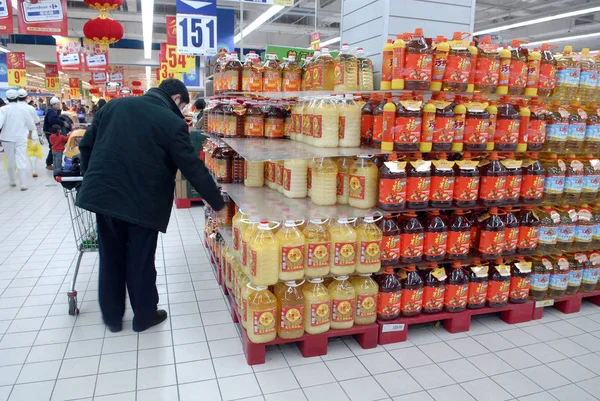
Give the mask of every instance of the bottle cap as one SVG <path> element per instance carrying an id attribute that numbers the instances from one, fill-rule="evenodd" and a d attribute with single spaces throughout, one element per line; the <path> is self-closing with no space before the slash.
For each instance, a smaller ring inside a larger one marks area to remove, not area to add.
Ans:
<path id="1" fill-rule="evenodd" d="M 424 36 L 423 29 L 421 28 L 416 28 L 414 33 L 414 37 L 415 36 L 423 37 Z"/>

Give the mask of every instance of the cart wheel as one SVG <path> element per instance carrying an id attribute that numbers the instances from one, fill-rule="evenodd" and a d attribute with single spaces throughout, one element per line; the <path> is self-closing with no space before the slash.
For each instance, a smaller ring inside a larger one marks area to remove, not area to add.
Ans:
<path id="1" fill-rule="evenodd" d="M 77 297 L 75 296 L 71 297 L 69 297 L 68 300 L 69 312 L 68 310 L 69 315 L 74 316 L 78 314 L 79 314 L 79 310 L 77 307 Z"/>

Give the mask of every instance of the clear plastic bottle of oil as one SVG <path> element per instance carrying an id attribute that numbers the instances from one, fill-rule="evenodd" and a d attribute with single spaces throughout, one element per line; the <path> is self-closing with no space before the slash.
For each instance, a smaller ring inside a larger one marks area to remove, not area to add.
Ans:
<path id="1" fill-rule="evenodd" d="M 552 254 L 555 250 L 558 239 L 558 233 L 560 221 L 560 215 L 551 206 L 545 206 L 539 209 L 535 209 L 540 221 L 539 230 L 539 235 L 538 244 L 536 250 L 537 254 L 542 255 L 547 255 Z"/>
<path id="2" fill-rule="evenodd" d="M 557 153 L 561 153 L 564 151 L 569 130 L 569 113 L 565 108 L 560 106 L 560 102 L 557 101 L 550 104 L 546 116 L 547 127 L 546 134 L 546 140 L 544 144 L 544 150 L 550 152 Z"/>
<path id="3" fill-rule="evenodd" d="M 406 45 L 405 84 L 405 89 L 410 90 L 425 90 L 429 89 L 432 75 L 432 50 L 425 40 L 422 28 L 416 28 L 414 34 L 412 34 L 411 39 Z"/>
<path id="4" fill-rule="evenodd" d="M 320 56 L 316 57 L 314 60 L 314 66 L 312 72 L 312 84 L 311 89 L 317 91 L 334 91 L 334 78 L 335 62 L 332 56 L 330 55 L 328 47 L 322 47 Z"/>
<path id="5" fill-rule="evenodd" d="M 550 49 L 551 46 L 556 46 L 545 43 L 541 45 L 541 60 L 539 77 L 538 82 L 538 96 L 550 96 L 554 90 L 556 85 L 557 67 L 557 63 L 552 51 Z"/>
<path id="6" fill-rule="evenodd" d="M 390 267 L 387 267 L 383 273 L 377 276 L 377 283 L 379 287 L 377 310 L 377 319 L 384 321 L 394 320 L 400 316 L 401 308 L 401 297 L 402 287 L 399 278 L 394 274 L 394 270 Z"/>
<path id="7" fill-rule="evenodd" d="M 566 165 L 563 160 L 558 158 L 557 154 L 549 154 L 547 159 L 542 160 L 542 164 L 546 172 L 545 175 L 544 183 L 543 204 L 554 205 L 558 205 L 564 191 L 566 169 Z"/>
<path id="8" fill-rule="evenodd" d="M 401 304 L 401 315 L 405 317 L 415 316 L 421 314 L 423 306 L 423 293 L 424 283 L 414 264 L 411 264 L 402 269 L 400 274 L 402 287 Z"/>
<path id="9" fill-rule="evenodd" d="M 251 162 L 245 159 L 244 164 L 244 185 L 247 187 L 262 187 L 264 184 L 264 162 Z"/>
<path id="10" fill-rule="evenodd" d="M 307 178 L 308 160 L 304 159 L 290 159 L 283 162 L 283 194 L 289 198 L 305 198 L 307 195 Z"/>
<path id="11" fill-rule="evenodd" d="M 348 43 L 343 43 L 339 55 L 335 58 L 334 77 L 334 91 L 358 91 L 358 69 L 357 58 L 351 53 Z"/>
<path id="12" fill-rule="evenodd" d="M 256 233 L 257 231 L 258 221 L 254 221 L 242 219 L 240 229 L 241 227 L 241 264 L 242 270 L 245 275 L 249 277 L 251 274 L 252 263 L 251 246 L 251 241 Z"/>
<path id="13" fill-rule="evenodd" d="M 557 76 L 556 87 L 552 96 L 557 97 L 561 100 L 570 100 L 575 98 L 579 85 L 581 68 L 580 63 L 572 52 L 572 46 L 565 46 L 562 54 L 557 61 Z"/>
<path id="14" fill-rule="evenodd" d="M 530 288 L 530 276 L 532 269 L 532 262 L 520 259 L 511 262 L 511 277 L 510 282 L 509 303 L 526 303 L 529 296 Z"/>
<path id="15" fill-rule="evenodd" d="M 356 56 L 357 60 L 358 70 L 358 91 L 371 91 L 374 89 L 373 82 L 373 69 L 372 62 L 365 54 L 363 48 L 357 48 Z"/>
<path id="16" fill-rule="evenodd" d="M 518 216 L 519 222 L 519 229 L 517 247 L 517 253 L 521 255 L 529 255 L 534 253 L 539 241 L 539 231 L 540 221 L 536 214 L 533 210 L 531 206 L 523 206 Z"/>
<path id="17" fill-rule="evenodd" d="M 588 205 L 584 204 L 576 209 L 577 215 L 577 220 L 575 228 L 573 251 L 578 252 L 585 252 L 591 250 L 594 224 L 592 212 Z"/>
<path id="18" fill-rule="evenodd" d="M 560 215 L 560 222 L 558 226 L 556 250 L 562 252 L 572 252 L 575 238 L 575 229 L 577 221 L 577 214 L 575 209 L 567 208 L 559 208 L 555 210 Z"/>
<path id="19" fill-rule="evenodd" d="M 439 267 L 435 262 L 425 268 L 422 272 L 422 277 L 424 285 L 423 290 L 423 313 L 437 313 L 443 311 L 445 288 L 445 283 L 447 276 L 443 267 Z"/>
<path id="20" fill-rule="evenodd" d="M 566 256 L 559 255 L 561 256 L 550 257 L 548 258 L 552 261 L 553 269 L 550 273 L 549 280 L 549 284 L 547 294 L 549 298 L 555 299 L 563 297 L 566 293 L 568 285 L 570 266 L 569 262 Z"/>
<path id="21" fill-rule="evenodd" d="M 361 109 L 354 100 L 352 94 L 346 94 L 343 101 L 339 104 L 339 147 L 359 147 L 361 139 Z"/>
<path id="22" fill-rule="evenodd" d="M 260 60 L 258 56 L 254 51 L 250 51 L 250 53 L 246 57 L 242 72 L 242 91 L 247 92 L 262 92 L 263 88 L 262 66 Z"/>
<path id="23" fill-rule="evenodd" d="M 479 201 L 483 206 L 497 206 L 502 205 L 504 196 L 508 171 L 500 161 L 497 152 L 492 151 L 487 160 L 483 160 L 480 165 L 479 172 L 480 176 Z"/>
<path id="24" fill-rule="evenodd" d="M 583 168 L 583 163 L 573 154 L 569 154 L 565 164 L 566 166 L 565 182 L 564 187 L 564 193 L 561 202 L 567 205 L 575 205 L 579 203 L 580 198 L 583 188 L 583 177 L 584 173 Z"/>
<path id="25" fill-rule="evenodd" d="M 262 220 L 258 225 L 257 230 L 250 242 L 250 256 L 252 261 L 250 272 L 250 282 L 256 286 L 267 286 L 275 284 L 279 278 L 279 261 L 281 258 L 280 251 L 280 247 L 272 230 L 279 225 L 271 227 L 268 221 Z"/>
<path id="26" fill-rule="evenodd" d="M 328 220 L 311 219 L 303 231 L 307 244 L 307 249 L 305 258 L 306 262 L 306 266 L 305 273 L 306 277 L 321 277 L 328 274 L 330 270 L 331 260 L 331 237 L 325 225 Z"/>
<path id="27" fill-rule="evenodd" d="M 469 279 L 462 268 L 461 262 L 455 261 L 447 270 L 447 277 L 445 291 L 444 305 L 447 312 L 453 312 L 451 313 L 460 312 L 466 310 L 468 291 L 469 283 Z"/>
<path id="28" fill-rule="evenodd" d="M 491 265 L 489 275 L 487 296 L 486 298 L 488 306 L 493 308 L 497 308 L 506 306 L 508 302 L 509 291 L 510 287 L 510 266 L 505 264 L 501 258 L 495 260 Z"/>
<path id="29" fill-rule="evenodd" d="M 311 143 L 313 146 L 325 148 L 336 147 L 339 145 L 339 110 L 334 99 L 330 97 L 323 97 L 315 106 L 313 111 L 312 126 L 312 136 L 313 142 Z"/>
<path id="30" fill-rule="evenodd" d="M 494 207 L 490 207 L 488 213 L 484 213 L 479 218 L 480 225 L 479 242 L 478 250 L 483 259 L 496 259 L 502 256 L 502 253 L 504 249 L 504 237 L 505 225 L 499 214 L 498 208 Z"/>
<path id="31" fill-rule="evenodd" d="M 600 109 L 596 103 L 589 103 L 586 110 L 588 119 L 587 117 L 586 127 L 584 148 L 586 152 L 597 154 L 600 150 Z"/>
<path id="32" fill-rule="evenodd" d="M 282 75 L 282 71 L 279 66 L 279 62 L 276 53 L 271 53 L 267 55 L 267 59 L 263 66 L 263 92 L 281 92 Z"/>
<path id="33" fill-rule="evenodd" d="M 288 61 L 283 65 L 282 74 L 282 92 L 292 92 L 299 91 L 301 87 L 302 79 L 302 69 L 300 65 L 296 60 L 296 56 L 292 54 L 288 56 Z"/>
<path id="34" fill-rule="evenodd" d="M 392 266 L 397 265 L 400 261 L 400 229 L 394 216 L 384 216 L 379 225 L 382 231 L 381 266 Z"/>
<path id="35" fill-rule="evenodd" d="M 596 88 L 598 73 L 598 67 L 594 59 L 589 55 L 590 49 L 588 48 L 583 48 L 581 52 L 581 58 L 580 63 L 581 69 L 579 86 L 576 97 L 580 102 L 587 102 L 592 101 Z"/>
<path id="36" fill-rule="evenodd" d="M 354 319 L 354 323 L 358 325 L 366 325 L 375 323 L 377 316 L 377 307 L 379 288 L 376 282 L 372 279 L 370 274 L 361 273 L 356 276 L 352 277 L 350 282 L 353 287 L 356 294 L 356 305 Z"/>
<path id="37" fill-rule="evenodd" d="M 525 88 L 527 81 L 528 50 L 521 46 L 522 41 L 517 39 L 512 41 L 511 50 L 510 76 L 508 84 L 508 94 L 515 95 L 523 95 L 525 92 Z"/>
<path id="38" fill-rule="evenodd" d="M 277 334 L 280 338 L 287 339 L 295 339 L 304 336 L 304 298 L 301 289 L 301 285 L 295 281 L 286 281 L 280 291 L 276 291 L 278 319 Z"/>
<path id="39" fill-rule="evenodd" d="M 454 32 L 452 39 L 449 43 L 450 48 L 443 79 L 442 89 L 446 91 L 465 92 L 468 86 L 468 80 L 471 70 L 475 66 L 471 64 L 471 55 L 468 48 L 468 42 L 463 40 L 466 34 L 462 32 Z"/>
<path id="40" fill-rule="evenodd" d="M 579 291 L 585 293 L 594 291 L 598 281 L 598 271 L 596 267 L 591 263 L 585 253 L 578 253 L 574 255 L 575 260 L 583 266 L 582 277 L 582 281 L 581 286 Z"/>
<path id="41" fill-rule="evenodd" d="M 488 93 L 495 93 L 497 89 L 500 63 L 498 50 L 498 45 L 491 42 L 491 36 L 486 35 L 480 40 L 478 40 L 478 54 L 475 68 L 474 85 L 474 90 L 479 92 Z"/>
<path id="42" fill-rule="evenodd" d="M 305 274 L 305 270 L 306 240 L 304 236 L 298 228 L 298 222 L 291 220 L 286 220 L 281 229 L 274 235 L 279 245 L 281 257 L 279 261 L 280 266 L 279 279 L 284 281 L 293 280 L 298 280 L 303 278 Z"/>
<path id="43" fill-rule="evenodd" d="M 304 299 L 304 328 L 307 334 L 318 334 L 326 332 L 330 329 L 331 319 L 332 301 L 326 286 L 323 283 L 323 278 L 314 278 L 309 280 L 302 288 L 302 292 Z"/>
<path id="44" fill-rule="evenodd" d="M 329 232 L 331 239 L 331 250 L 333 259 L 330 270 L 330 273 L 338 275 L 348 275 L 355 272 L 357 260 L 357 233 L 351 225 L 350 219 L 343 217 L 339 217 L 336 222 L 332 223 Z"/>
<path id="45" fill-rule="evenodd" d="M 550 275 L 553 271 L 554 267 L 550 259 L 543 257 L 541 258 L 537 257 L 531 259 L 532 267 L 532 271 L 529 277 L 530 283 L 529 299 L 536 301 L 544 299 L 548 290 Z"/>
<path id="46" fill-rule="evenodd" d="M 311 189 L 311 198 L 313 203 L 320 206 L 335 205 L 337 201 L 337 174 L 338 172 L 336 164 L 331 159 L 323 158 L 316 161 L 312 168 Z"/>
<path id="47" fill-rule="evenodd" d="M 342 157 L 336 160 L 336 164 L 338 169 L 337 178 L 337 204 L 344 205 L 349 203 L 349 168 L 353 159 L 349 158 Z"/>
<path id="48" fill-rule="evenodd" d="M 427 213 L 424 228 L 424 244 L 423 249 L 424 259 L 430 261 L 443 261 L 446 257 L 448 242 L 448 227 L 444 218 L 440 214 L 439 210 L 434 210 Z"/>
<path id="49" fill-rule="evenodd" d="M 379 193 L 377 205 L 380 209 L 394 211 L 403 210 L 406 206 L 406 200 L 407 196 L 406 189 L 406 162 L 397 160 L 397 155 L 394 153 L 387 155 L 387 159 L 383 164 L 379 170 Z"/>
<path id="50" fill-rule="evenodd" d="M 378 192 L 378 169 L 369 156 L 358 156 L 358 159 L 350 165 L 349 172 L 349 206 L 365 209 L 375 207 L 377 203 Z"/>
<path id="51" fill-rule="evenodd" d="M 254 286 L 248 285 L 249 290 L 248 294 L 247 313 L 247 332 L 249 340 L 254 343 L 266 343 L 274 340 L 277 335 L 277 301 L 274 295 L 270 292 L 266 286 Z"/>
<path id="52" fill-rule="evenodd" d="M 597 160 L 590 153 L 580 160 L 584 163 L 584 172 L 582 192 L 580 199 L 581 202 L 589 204 L 594 202 L 598 194 L 600 187 L 600 167 Z"/>
<path id="53" fill-rule="evenodd" d="M 424 238 L 424 229 L 415 212 L 409 212 L 402 215 L 400 221 L 400 261 L 404 263 L 415 263 L 420 262 L 423 256 Z"/>
<path id="54" fill-rule="evenodd" d="M 332 301 L 331 320 L 331 329 L 350 329 L 354 324 L 354 320 L 356 308 L 356 291 L 348 279 L 348 275 L 334 276 L 334 280 L 329 284 L 328 289 L 329 295 Z"/>
<path id="55" fill-rule="evenodd" d="M 522 170 L 522 180 L 519 200 L 523 203 L 533 204 L 534 203 L 541 203 L 544 189 L 545 174 L 546 172 L 543 166 L 539 161 L 538 154 L 534 152 L 528 155 L 529 157 L 523 161 Z"/>
<path id="56" fill-rule="evenodd" d="M 468 287 L 467 309 L 480 309 L 485 307 L 488 289 L 489 267 L 488 262 L 482 263 L 479 258 L 474 258 L 472 265 L 464 269 L 468 274 L 469 282 Z"/>
<path id="57" fill-rule="evenodd" d="M 581 103 L 577 101 L 572 101 L 568 110 L 569 114 L 568 121 L 569 121 L 567 138 L 565 146 L 565 152 L 572 152 L 576 153 L 580 152 L 585 139 L 585 135 L 587 118 L 587 114 L 581 107 Z"/>
<path id="58" fill-rule="evenodd" d="M 516 210 L 509 206 L 503 209 L 504 215 L 502 219 L 504 224 L 504 238 L 502 254 L 503 257 L 515 255 L 518 243 L 519 221 L 516 216 L 515 211 Z"/>
<path id="59" fill-rule="evenodd" d="M 359 273 L 374 273 L 380 270 L 381 264 L 382 231 L 375 223 L 372 216 L 366 216 L 356 229 L 357 241 L 357 248 L 358 256 L 356 266 L 356 271 Z"/>

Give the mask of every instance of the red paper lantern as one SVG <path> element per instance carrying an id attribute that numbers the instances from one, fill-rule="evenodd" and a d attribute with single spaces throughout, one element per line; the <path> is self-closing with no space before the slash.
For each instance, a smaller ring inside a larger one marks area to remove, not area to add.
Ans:
<path id="1" fill-rule="evenodd" d="M 100 94 L 100 89 L 98 88 L 90 88 L 89 91 L 90 94 Z"/>
<path id="2" fill-rule="evenodd" d="M 83 0 L 90 8 L 105 12 L 108 11 L 113 10 L 121 6 L 124 0 Z"/>
<path id="3" fill-rule="evenodd" d="M 138 80 L 135 80 L 131 82 L 131 85 L 135 87 L 139 87 L 142 86 L 142 82 Z"/>
<path id="4" fill-rule="evenodd" d="M 123 37 L 124 33 L 123 27 L 119 22 L 109 18 L 102 18 L 102 16 L 90 20 L 84 24 L 83 30 L 85 37 L 96 43 L 105 44 L 107 45 L 116 43 Z"/>
<path id="5" fill-rule="evenodd" d="M 137 89 L 137 88 L 132 90 L 132 94 L 137 96 L 145 94 L 143 93 L 145 92 L 141 89 Z"/>

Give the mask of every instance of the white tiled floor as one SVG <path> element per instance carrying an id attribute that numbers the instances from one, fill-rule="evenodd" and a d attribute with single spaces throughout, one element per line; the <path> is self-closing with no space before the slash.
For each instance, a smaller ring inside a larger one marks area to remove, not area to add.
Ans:
<path id="1" fill-rule="evenodd" d="M 493 316 L 482 316 L 473 321 L 470 332 L 451 335 L 441 327 L 432 326 L 413 328 L 409 331 L 409 341 L 365 351 L 351 338 L 331 340 L 327 356 L 304 359 L 293 344 L 268 349 L 267 364 L 251 367 L 245 363 L 237 328 L 231 322 L 226 302 L 217 286 L 211 267 L 202 246 L 203 208 L 174 211 L 168 234 L 161 235 L 157 254 L 158 278 L 161 306 L 169 311 L 169 321 L 138 336 L 130 328 L 131 310 L 127 311 L 124 331 L 117 334 L 108 333 L 103 326 L 97 303 L 97 254 L 85 254 L 77 286 L 81 310 L 77 318 L 67 315 L 66 293 L 76 255 L 66 203 L 61 187 L 53 183 L 50 172 L 44 171 L 27 192 L 8 187 L 6 175 L 0 170 L 0 401 L 96 400 L 101 401 L 188 401 L 237 400 L 297 401 L 375 400 L 420 401 L 512 400 L 533 401 L 564 400 L 593 400 L 600 395 L 600 309 L 586 302 L 580 313 L 566 315 L 549 308 L 542 320 L 511 326 Z"/>

